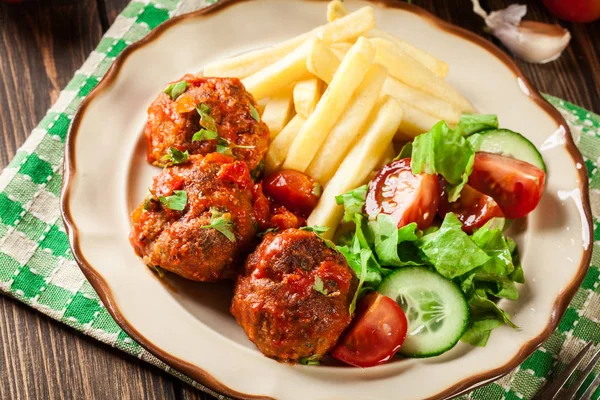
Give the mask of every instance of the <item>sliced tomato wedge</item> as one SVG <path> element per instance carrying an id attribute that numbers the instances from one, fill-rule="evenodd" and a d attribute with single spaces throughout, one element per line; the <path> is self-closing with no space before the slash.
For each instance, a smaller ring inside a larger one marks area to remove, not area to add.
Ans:
<path id="1" fill-rule="evenodd" d="M 463 224 L 463 230 L 467 233 L 472 233 L 474 228 L 478 228 L 484 225 L 493 217 L 504 217 L 504 214 L 494 199 L 478 191 L 467 185 L 462 189 L 460 197 L 457 201 L 450 203 L 445 188 L 447 182 L 440 177 L 440 185 L 442 188 L 442 193 L 438 211 L 438 215 L 443 219 L 448 212 L 454 213 Z"/>
<path id="2" fill-rule="evenodd" d="M 392 216 L 400 228 L 415 221 L 420 229 L 425 229 L 431 225 L 437 211 L 440 197 L 440 186 L 436 175 L 423 174 L 413 175 L 410 165 L 411 158 L 404 158 L 385 165 L 370 183 L 365 206 L 365 210 L 369 217 L 374 218 L 381 213 Z"/>
<path id="3" fill-rule="evenodd" d="M 401 346 L 405 339 L 407 331 L 407 322 L 405 314 L 399 305 L 393 300 L 376 292 L 372 292 L 364 296 L 358 303 L 355 316 L 350 326 L 330 353 L 335 358 L 348 364 L 359 367 L 371 367 L 388 361 L 394 356 Z"/>
<path id="4" fill-rule="evenodd" d="M 546 175 L 544 171 L 526 162 L 496 154 L 482 152 L 478 152 L 475 156 L 473 171 L 469 178 L 468 184 L 478 191 L 493 198 L 499 206 L 507 218 L 515 219 L 523 217 L 535 209 L 541 198 L 544 188 Z"/>
<path id="5" fill-rule="evenodd" d="M 266 195 L 291 211 L 307 217 L 318 203 L 322 190 L 321 185 L 311 177 L 301 172 L 293 170 L 281 170 L 266 177 L 263 181 L 263 190 Z"/>

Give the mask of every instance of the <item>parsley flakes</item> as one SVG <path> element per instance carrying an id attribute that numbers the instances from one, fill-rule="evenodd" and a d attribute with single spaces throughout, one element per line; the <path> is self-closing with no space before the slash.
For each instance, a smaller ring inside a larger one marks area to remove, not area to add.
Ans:
<path id="1" fill-rule="evenodd" d="M 232 242 L 237 241 L 233 232 L 233 224 L 231 218 L 231 214 L 228 212 L 225 213 L 220 211 L 214 207 L 210 207 L 211 217 L 211 221 L 209 225 L 205 225 L 200 228 L 207 229 L 214 229 L 223 234 L 226 238 Z"/>
<path id="2" fill-rule="evenodd" d="M 167 151 L 167 154 L 162 157 L 160 161 L 165 161 L 167 162 L 166 166 L 169 166 L 188 162 L 189 158 L 189 153 L 187 150 L 183 152 L 174 147 L 170 147 Z"/>
<path id="3" fill-rule="evenodd" d="M 175 101 L 180 95 L 184 93 L 188 86 L 188 82 L 184 80 L 170 85 L 165 89 L 162 91 L 166 94 L 170 96 L 173 101 Z"/>
<path id="4" fill-rule="evenodd" d="M 184 190 L 175 190 L 173 195 L 167 196 L 159 196 L 159 201 L 168 208 L 172 210 L 181 211 L 185 208 L 188 199 L 187 194 Z"/>
<path id="5" fill-rule="evenodd" d="M 322 280 L 319 276 L 315 276 L 315 279 L 312 288 L 319 293 L 320 293 L 326 296 L 329 294 L 327 290 L 324 288 L 324 284 Z"/>
<path id="6" fill-rule="evenodd" d="M 201 118 L 200 125 L 210 131 L 217 132 L 217 125 L 211 113 L 211 109 L 205 103 L 199 103 L 196 109 Z"/>
<path id="7" fill-rule="evenodd" d="M 211 140 L 217 139 L 219 137 L 216 131 L 209 130 L 202 128 L 192 136 L 192 142 L 198 141 Z"/>

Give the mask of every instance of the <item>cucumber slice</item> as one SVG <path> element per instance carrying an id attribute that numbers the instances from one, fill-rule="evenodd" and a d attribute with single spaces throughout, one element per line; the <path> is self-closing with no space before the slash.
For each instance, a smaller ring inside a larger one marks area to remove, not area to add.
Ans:
<path id="1" fill-rule="evenodd" d="M 443 353 L 454 347 L 468 327 L 470 312 L 465 296 L 458 286 L 451 281 L 434 272 L 422 267 L 407 267 L 399 269 L 386 277 L 377 289 L 378 292 L 395 300 L 405 312 L 408 322 L 408 331 L 405 341 L 398 352 L 407 357 L 421 358 L 435 356 Z"/>
<path id="2" fill-rule="evenodd" d="M 476 151 L 488 152 L 502 155 L 527 162 L 545 171 L 546 167 L 543 159 L 537 148 L 527 138 L 516 132 L 506 129 L 493 129 L 479 133 L 468 138 Z"/>

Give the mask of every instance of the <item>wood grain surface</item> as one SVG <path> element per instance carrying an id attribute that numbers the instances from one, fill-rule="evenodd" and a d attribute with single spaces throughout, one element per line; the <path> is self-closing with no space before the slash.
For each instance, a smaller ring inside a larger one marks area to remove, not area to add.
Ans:
<path id="1" fill-rule="evenodd" d="M 10 298 L 0 295 L 0 399 L 212 399 L 158 369 L 84 336 L 71 329 L 44 316 Z M 0 168 L 6 165 L 73 75 L 129 0 L 38 0 L 15 4 L 0 3 Z M 545 65 L 534 65 L 516 61 L 540 91 L 557 96 L 596 112 L 600 112 L 600 22 L 583 25 L 560 22 L 572 32 L 573 39 L 568 49 L 559 60 Z M 417 4 L 445 19 L 492 40 L 484 31 L 482 19 L 470 12 L 469 0 L 412 0 Z M 539 21 L 558 22 L 536 1 L 530 1 L 528 17 Z M 512 2 L 508 0 L 485 0 L 481 3 L 487 10 L 504 7 Z"/>

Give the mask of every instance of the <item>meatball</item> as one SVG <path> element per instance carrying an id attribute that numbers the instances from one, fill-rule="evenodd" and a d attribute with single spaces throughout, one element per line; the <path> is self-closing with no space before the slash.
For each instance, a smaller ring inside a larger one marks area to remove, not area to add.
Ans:
<path id="1" fill-rule="evenodd" d="M 165 166 L 163 159 L 170 147 L 193 154 L 208 154 L 218 150 L 226 154 L 231 154 L 240 160 L 246 161 L 250 170 L 254 170 L 261 162 L 267 150 L 270 136 L 266 124 L 261 121 L 256 112 L 257 105 L 251 94 L 247 92 L 239 79 L 233 78 L 204 78 L 186 74 L 179 82 L 188 82 L 184 92 L 180 94 L 175 91 L 167 93 L 161 92 L 148 109 L 148 118 L 145 130 L 147 145 L 147 161 L 158 166 Z M 203 129 L 213 132 L 202 135 L 193 141 L 194 134 Z M 213 137 L 215 127 L 218 138 Z M 201 120 L 201 112 L 204 116 Z"/>
<path id="2" fill-rule="evenodd" d="M 222 279 L 233 279 L 238 275 L 236 265 L 242 265 L 243 257 L 249 252 L 256 233 L 256 224 L 253 212 L 251 191 L 252 183 L 246 163 L 218 153 L 205 156 L 190 156 L 189 162 L 164 169 L 154 180 L 148 198 L 132 212 L 133 227 L 130 237 L 131 244 L 149 267 L 159 267 L 195 281 L 216 281 Z"/>
<path id="3" fill-rule="evenodd" d="M 264 355 L 283 361 L 297 361 L 301 358 L 325 355 L 334 345 L 351 320 L 349 308 L 357 287 L 357 277 L 342 254 L 326 245 L 323 239 L 311 232 L 292 228 L 277 234 L 269 233 L 246 261 L 245 272 L 236 282 L 231 311 L 250 339 Z"/>

